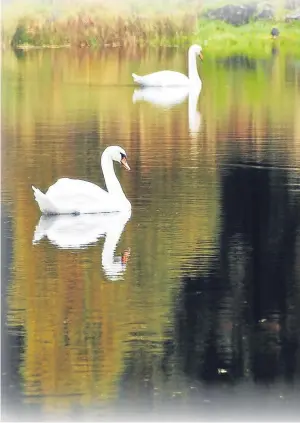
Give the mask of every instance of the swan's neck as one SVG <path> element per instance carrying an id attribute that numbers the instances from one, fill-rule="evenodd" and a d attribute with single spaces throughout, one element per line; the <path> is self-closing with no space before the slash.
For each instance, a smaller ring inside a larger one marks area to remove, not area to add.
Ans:
<path id="1" fill-rule="evenodd" d="M 188 76 L 190 81 L 194 84 L 194 83 L 201 84 L 201 81 L 198 72 L 197 68 L 196 55 L 194 51 L 190 49 L 188 53 Z"/>
<path id="2" fill-rule="evenodd" d="M 112 159 L 107 155 L 104 153 L 101 158 L 101 164 L 105 181 L 106 186 L 109 193 L 110 194 L 117 197 L 126 199 L 125 195 L 119 182 L 115 174 L 113 163 Z"/>

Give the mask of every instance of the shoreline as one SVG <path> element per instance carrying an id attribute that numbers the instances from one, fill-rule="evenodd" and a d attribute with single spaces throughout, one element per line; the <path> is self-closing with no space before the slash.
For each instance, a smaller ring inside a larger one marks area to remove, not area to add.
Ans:
<path id="1" fill-rule="evenodd" d="M 29 50 L 44 49 L 54 49 L 67 48 L 71 48 L 71 46 L 70 44 L 60 45 L 54 45 L 56 44 L 50 45 L 37 45 L 25 44 L 21 44 L 13 47 L 10 47 L 16 50 L 29 51 Z"/>
<path id="2" fill-rule="evenodd" d="M 37 49 L 78 48 L 104 49 L 109 48 L 162 47 L 185 48 L 193 43 L 198 44 L 216 55 L 245 54 L 251 56 L 265 56 L 270 54 L 274 48 L 285 54 L 291 54 L 300 58 L 300 15 L 291 21 L 287 21 L 287 14 L 282 15 L 280 19 L 274 16 L 270 18 L 255 18 L 252 10 L 236 5 L 237 9 L 231 10 L 234 6 L 227 5 L 214 9 L 202 10 L 202 12 L 178 11 L 169 15 L 141 14 L 129 13 L 123 14 L 84 9 L 72 15 L 70 13 L 57 15 L 49 13 L 22 15 L 3 30 L 2 45 L 5 48 L 11 47 L 16 50 L 27 51 Z M 279 30 L 279 35 L 272 39 L 271 31 L 274 26 Z"/>
<path id="3" fill-rule="evenodd" d="M 257 31 L 257 25 L 250 23 L 237 28 L 223 22 L 213 21 L 208 22 L 199 20 L 197 32 L 189 36 L 179 35 L 174 39 L 165 37 L 157 38 L 150 38 L 146 41 L 136 40 L 130 43 L 121 43 L 114 40 L 110 43 L 106 42 L 82 43 L 78 45 L 70 43 L 42 43 L 39 45 L 28 43 L 17 44 L 13 46 L 7 43 L 1 46 L 5 49 L 13 48 L 11 49 L 26 52 L 37 50 L 58 49 L 72 49 L 103 50 L 112 48 L 117 49 L 154 47 L 159 48 L 186 48 L 194 43 L 201 45 L 204 51 L 208 50 L 210 55 L 219 56 L 242 54 L 250 57 L 269 56 L 276 50 L 283 54 L 290 55 L 300 59 L 300 21 L 299 23 L 299 29 L 296 25 L 295 31 L 291 28 L 286 29 L 287 24 L 277 24 L 281 31 L 280 36 L 273 40 L 269 33 L 272 28 L 271 23 L 261 22 Z"/>

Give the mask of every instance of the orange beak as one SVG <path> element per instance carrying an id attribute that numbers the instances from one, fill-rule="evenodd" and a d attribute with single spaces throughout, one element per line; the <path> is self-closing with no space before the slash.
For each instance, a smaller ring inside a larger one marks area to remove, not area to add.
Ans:
<path id="1" fill-rule="evenodd" d="M 200 59 L 203 60 L 203 55 L 201 51 L 199 54 Z"/>
<path id="2" fill-rule="evenodd" d="M 126 157 L 124 157 L 121 159 L 121 163 L 126 170 L 130 170 L 130 166 L 128 164 Z"/>

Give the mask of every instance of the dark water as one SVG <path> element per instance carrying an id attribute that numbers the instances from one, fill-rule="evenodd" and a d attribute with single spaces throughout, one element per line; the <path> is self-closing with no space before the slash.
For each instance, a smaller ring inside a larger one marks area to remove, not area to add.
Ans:
<path id="1" fill-rule="evenodd" d="M 143 73 L 169 68 L 185 72 L 185 50 L 108 50 L 104 53 L 83 51 L 33 51 L 17 56 L 11 51 L 3 55 L 2 131 L 2 412 L 5 419 L 32 420 L 147 420 L 156 419 L 177 420 L 297 420 L 299 415 L 300 345 L 300 74 L 293 59 L 278 54 L 268 59 L 213 58 L 207 50 L 199 69 L 204 84 L 199 97 L 180 92 L 138 92 L 132 84 L 130 72 Z M 126 150 L 131 173 L 116 167 L 116 172 L 132 207 L 131 217 L 106 219 L 95 217 L 40 220 L 40 213 L 32 195 L 31 184 L 44 191 L 60 177 L 81 178 L 104 186 L 100 163 L 101 153 L 107 145 L 120 145 Z"/>

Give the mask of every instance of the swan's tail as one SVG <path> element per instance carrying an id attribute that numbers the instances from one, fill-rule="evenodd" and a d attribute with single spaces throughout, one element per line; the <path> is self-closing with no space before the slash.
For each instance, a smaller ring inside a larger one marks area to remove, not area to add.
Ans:
<path id="1" fill-rule="evenodd" d="M 57 208 L 55 206 L 47 196 L 38 189 L 33 186 L 32 187 L 34 194 L 35 200 L 36 200 L 42 213 L 45 214 L 49 215 L 58 214 Z"/>
<path id="2" fill-rule="evenodd" d="M 132 73 L 132 75 L 134 82 L 140 84 L 142 83 L 142 78 L 144 78 L 134 73 Z"/>

